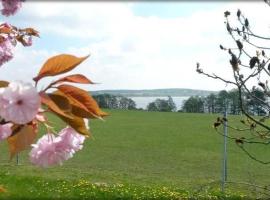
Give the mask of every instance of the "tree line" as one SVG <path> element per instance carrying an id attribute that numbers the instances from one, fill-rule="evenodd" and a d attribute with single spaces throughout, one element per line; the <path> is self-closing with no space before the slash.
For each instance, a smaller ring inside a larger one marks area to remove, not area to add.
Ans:
<path id="1" fill-rule="evenodd" d="M 98 105 L 102 108 L 115 109 L 121 109 L 132 110 L 136 109 L 136 105 L 135 101 L 130 98 L 125 97 L 121 96 L 117 96 L 109 94 L 100 94 L 98 95 L 93 95 L 93 98 L 97 101 Z"/>
<path id="2" fill-rule="evenodd" d="M 93 97 L 97 102 L 101 108 L 116 109 L 136 110 L 137 109 L 135 101 L 130 98 L 122 96 L 118 96 L 109 94 L 100 94 L 98 95 L 93 95 Z M 154 101 L 149 103 L 146 108 L 147 111 L 151 111 L 168 112 L 172 112 L 176 111 L 176 106 L 171 96 L 168 96 L 168 99 L 162 99 L 158 98 Z M 143 110 L 141 107 L 139 110 Z"/>
<path id="3" fill-rule="evenodd" d="M 192 96 L 186 100 L 183 104 L 181 112 L 198 113 L 220 113 L 224 112 L 225 107 L 228 114 L 237 115 L 241 113 L 241 107 L 240 103 L 239 92 L 237 89 L 234 89 L 229 91 L 223 90 L 215 94 L 213 93 L 205 97 L 196 96 Z M 249 113 L 253 115 L 262 115 L 266 114 L 266 110 L 264 108 L 264 104 L 266 104 L 268 99 L 263 91 L 258 88 L 254 88 L 250 93 L 244 93 L 242 102 L 243 106 L 247 111 Z"/>

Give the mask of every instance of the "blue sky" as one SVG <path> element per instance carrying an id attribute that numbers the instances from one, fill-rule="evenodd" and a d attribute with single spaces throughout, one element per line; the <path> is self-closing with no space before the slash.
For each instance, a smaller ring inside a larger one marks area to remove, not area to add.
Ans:
<path id="1" fill-rule="evenodd" d="M 217 2 L 212 2 L 212 3 L 193 1 L 190 2 L 186 1 L 167 1 L 160 2 L 162 1 L 151 2 L 147 1 L 143 2 L 143 1 L 134 5 L 133 5 L 132 9 L 135 15 L 144 16 L 144 17 L 157 16 L 163 18 L 168 18 L 185 17 L 189 16 L 196 12 L 203 10 L 209 10 L 214 9 L 220 6 L 223 3 Z"/>
<path id="2" fill-rule="evenodd" d="M 67 53 L 79 56 L 91 55 L 91 57 L 71 73 L 81 73 L 87 76 L 92 80 L 101 84 L 91 86 L 90 90 L 111 89 L 144 89 L 167 88 L 185 88 L 214 90 L 227 89 L 224 84 L 199 75 L 195 71 L 196 61 L 201 62 L 206 71 L 223 74 L 230 79 L 230 74 L 228 70 L 228 57 L 219 50 L 219 44 L 230 44 L 230 39 L 226 33 L 223 22 L 223 12 L 227 10 L 236 11 L 240 6 L 244 12 L 253 17 L 256 25 L 260 30 L 269 22 L 266 14 L 259 9 L 254 10 L 254 6 L 265 9 L 263 3 L 223 2 L 207 2 L 189 1 L 179 2 L 174 1 L 166 2 L 100 2 L 80 2 L 26 1 L 18 14 L 9 18 L 2 19 L 20 27 L 33 27 L 40 31 L 41 38 L 35 39 L 32 47 L 26 48 L 20 46 L 16 47 L 15 57 L 12 61 L 1 67 L 0 78 L 10 80 L 19 79 L 30 81 L 36 74 L 38 70 L 49 57 L 58 54 Z M 55 78 L 46 78 L 39 87 L 43 87 Z"/>

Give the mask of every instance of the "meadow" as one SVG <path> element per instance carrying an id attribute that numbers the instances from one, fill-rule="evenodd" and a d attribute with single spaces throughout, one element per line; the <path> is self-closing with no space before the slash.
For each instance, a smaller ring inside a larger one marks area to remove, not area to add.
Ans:
<path id="1" fill-rule="evenodd" d="M 234 141 L 228 141 L 228 181 L 233 183 L 226 185 L 225 194 L 220 191 L 221 170 L 222 164 L 223 140 L 222 136 L 218 135 L 212 127 L 217 115 L 205 114 L 169 113 L 139 111 L 107 110 L 111 115 L 104 120 L 91 120 L 90 125 L 93 139 L 86 141 L 84 148 L 62 166 L 58 166 L 45 169 L 41 169 L 30 164 L 27 157 L 28 151 L 19 154 L 19 166 L 14 159 L 9 163 L 7 146 L 5 142 L 0 143 L 0 184 L 8 191 L 0 194 L 0 199 L 224 199 L 243 199 L 261 197 L 262 193 L 253 184 L 267 186 L 270 179 L 270 170 L 269 165 L 262 165 L 250 159 L 236 146 Z M 259 156 L 267 159 L 270 151 L 266 148 L 252 147 L 251 151 Z M 63 123 L 51 117 L 58 130 L 64 127 Z M 230 123 L 237 123 L 241 117 L 237 116 L 229 116 Z M 245 181 L 248 185 L 238 184 Z"/>

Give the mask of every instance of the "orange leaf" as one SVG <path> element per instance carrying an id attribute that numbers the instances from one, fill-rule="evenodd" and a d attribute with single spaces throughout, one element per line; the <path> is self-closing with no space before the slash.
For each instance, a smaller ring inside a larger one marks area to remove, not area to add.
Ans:
<path id="1" fill-rule="evenodd" d="M 39 94 L 41 98 L 41 102 L 50 108 L 50 110 L 57 114 L 68 118 L 72 118 L 73 117 L 69 115 L 59 108 L 59 104 L 58 106 L 46 93 L 42 92 L 40 93 Z"/>
<path id="2" fill-rule="evenodd" d="M 8 34 L 12 33 L 12 29 L 4 26 L 0 28 L 0 33 Z"/>
<path id="3" fill-rule="evenodd" d="M 64 84 L 57 87 L 59 90 L 68 96 L 70 96 L 78 101 L 85 106 L 88 110 L 90 112 L 95 115 L 95 118 L 103 117 L 108 115 L 108 114 L 102 111 L 99 107 L 97 103 L 91 95 L 86 91 L 81 89 L 74 86 Z"/>
<path id="4" fill-rule="evenodd" d="M 83 75 L 79 74 L 73 74 L 75 75 L 71 75 L 58 79 L 60 80 L 55 81 L 55 83 L 60 84 L 58 83 L 65 82 L 79 83 L 84 84 L 94 84 L 93 82 Z"/>
<path id="5" fill-rule="evenodd" d="M 53 102 L 69 117 L 67 117 L 58 113 L 56 113 L 61 119 L 73 128 L 79 133 L 83 135 L 89 136 L 90 134 L 90 133 L 86 127 L 84 122 L 83 118 L 73 115 L 69 101 L 69 99 L 65 96 L 60 93 L 53 92 L 55 93 L 51 94 L 48 94 L 48 95 Z"/>
<path id="6" fill-rule="evenodd" d="M 54 94 L 48 94 L 48 95 L 50 98 L 58 107 L 59 108 L 65 113 L 67 113 L 71 111 L 71 106 L 68 99 L 64 96 L 58 94 L 52 93 Z"/>
<path id="7" fill-rule="evenodd" d="M 39 37 L 39 32 L 32 28 L 24 28 L 26 29 L 21 29 L 21 31 L 25 31 L 27 35 L 31 35 L 34 36 Z"/>
<path id="8" fill-rule="evenodd" d="M 70 113 L 70 114 L 72 117 L 72 119 L 64 117 L 65 116 L 59 115 L 58 115 L 61 119 L 74 129 L 79 133 L 86 136 L 90 136 L 91 135 L 88 129 L 86 128 L 85 123 L 83 119 L 83 118 L 75 116 Z"/>
<path id="9" fill-rule="evenodd" d="M 0 88 L 5 87 L 7 87 L 9 84 L 9 82 L 5 81 L 0 81 Z"/>
<path id="10" fill-rule="evenodd" d="M 37 82 L 38 81 L 42 78 L 48 76 L 53 76 L 67 72 L 73 69 L 90 56 L 81 57 L 77 57 L 72 55 L 65 54 L 61 54 L 56 56 L 55 56 L 48 59 L 42 67 L 38 75 L 33 80 Z"/>
<path id="11" fill-rule="evenodd" d="M 72 108 L 71 113 L 75 115 L 76 116 L 84 118 L 96 118 L 96 116 L 92 113 L 80 102 L 71 96 L 69 96 L 58 90 L 53 93 L 59 95 L 66 97 L 68 99 L 70 104 Z"/>
<path id="12" fill-rule="evenodd" d="M 33 144 L 36 137 L 37 133 L 32 125 L 24 125 L 18 129 L 18 132 L 14 134 L 7 139 L 9 147 L 10 154 L 10 158 L 11 160 L 14 156 L 16 154 L 26 149 L 32 144 Z"/>
<path id="13" fill-rule="evenodd" d="M 18 35 L 17 37 L 16 35 L 16 40 L 22 44 L 23 46 L 27 46 L 28 45 L 27 40 L 26 42 L 23 35 Z"/>

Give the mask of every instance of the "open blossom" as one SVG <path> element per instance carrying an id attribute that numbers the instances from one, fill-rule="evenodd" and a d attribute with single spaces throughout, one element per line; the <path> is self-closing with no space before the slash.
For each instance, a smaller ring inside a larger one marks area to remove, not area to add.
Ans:
<path id="1" fill-rule="evenodd" d="M 21 0 L 2 0 L 2 4 L 3 8 L 1 11 L 3 15 L 8 16 L 13 15 L 21 8 L 22 4 Z"/>
<path id="2" fill-rule="evenodd" d="M 34 164 L 41 167 L 47 167 L 53 165 L 62 165 L 63 161 L 68 159 L 70 156 L 62 149 L 58 148 L 57 144 L 62 141 L 60 137 L 55 137 L 53 134 L 49 133 L 40 138 L 37 143 L 32 145 L 33 147 L 30 153 L 30 161 Z"/>
<path id="3" fill-rule="evenodd" d="M 60 136 L 62 140 L 61 143 L 58 144 L 62 146 L 62 148 L 71 153 L 75 153 L 77 151 L 82 149 L 83 147 L 83 145 L 82 145 L 85 139 L 86 138 L 82 135 L 76 132 L 73 128 L 69 127 L 66 127 L 68 128 L 64 128 L 59 134 L 59 138 Z"/>
<path id="4" fill-rule="evenodd" d="M 73 157 L 74 153 L 79 150 L 83 147 L 82 145 L 84 141 L 85 137 L 76 132 L 75 130 L 69 127 L 68 127 L 64 129 L 59 133 L 59 136 L 55 137 L 54 135 L 50 134 L 45 135 L 39 139 L 37 143 L 32 145 L 33 147 L 29 155 L 30 155 L 30 161 L 34 164 L 41 167 L 46 167 L 54 165 L 62 165 L 63 161 L 68 160 L 68 159 Z"/>
<path id="5" fill-rule="evenodd" d="M 16 82 L 12 82 L 5 88 L 1 88 L 0 91 L 0 116 L 4 118 L 7 121 L 11 121 L 18 124 L 24 124 L 29 122 L 33 120 L 38 112 L 38 110 L 40 106 L 40 98 L 38 93 L 34 87 L 31 84 L 18 81 Z"/>
<path id="6" fill-rule="evenodd" d="M 11 126 L 12 128 L 12 123 L 8 123 L 6 124 L 0 125 L 0 141 L 5 139 L 11 135 L 12 133 Z"/>
<path id="7" fill-rule="evenodd" d="M 4 36 L 0 42 L 0 66 L 9 61 L 13 58 L 14 46 L 12 42 L 12 39 L 8 37 L 4 38 Z"/>

